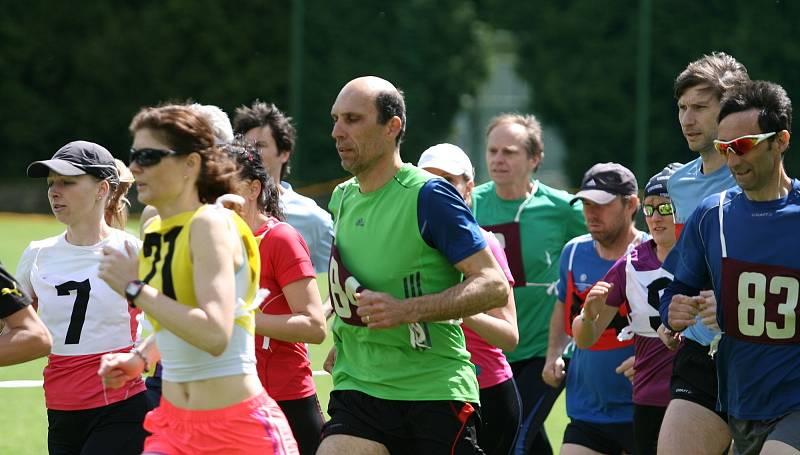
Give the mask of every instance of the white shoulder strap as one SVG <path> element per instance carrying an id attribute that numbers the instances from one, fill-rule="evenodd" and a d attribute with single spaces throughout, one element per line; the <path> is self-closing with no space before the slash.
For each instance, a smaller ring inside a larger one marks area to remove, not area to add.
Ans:
<path id="1" fill-rule="evenodd" d="M 723 222 L 724 215 L 723 206 L 724 201 L 726 192 L 724 191 L 720 193 L 719 208 L 718 206 L 719 223 L 720 237 L 722 257 L 725 258 L 727 257 L 727 251 L 725 237 L 724 235 Z"/>

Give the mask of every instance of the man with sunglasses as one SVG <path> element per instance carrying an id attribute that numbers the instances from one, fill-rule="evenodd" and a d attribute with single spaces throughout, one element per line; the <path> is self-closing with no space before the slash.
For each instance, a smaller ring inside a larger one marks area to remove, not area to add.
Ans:
<path id="1" fill-rule="evenodd" d="M 721 52 L 714 52 L 690 63 L 677 77 L 674 84 L 674 91 L 677 102 L 679 123 L 689 149 L 700 155 L 676 171 L 667 181 L 667 190 L 675 208 L 676 233 L 679 235 L 683 225 L 697 206 L 705 197 L 735 186 L 735 182 L 725 164 L 725 159 L 714 150 L 713 140 L 717 138 L 717 118 L 721 99 L 728 90 L 749 80 L 746 68 L 732 56 Z M 717 391 L 716 370 L 713 359 L 708 355 L 709 345 L 716 332 L 703 324 L 699 321 L 683 333 L 683 341 L 676 356 L 671 383 L 672 398 L 662 424 L 659 450 L 667 454 L 695 453 L 717 455 L 730 445 L 724 414 L 716 412 Z M 663 269 L 674 274 L 676 246 L 664 262 Z M 669 307 L 669 302 L 659 309 L 663 321 L 668 321 Z M 668 343 L 675 336 L 668 332 L 664 338 Z M 714 310 L 710 300 L 705 304 L 709 312 Z M 711 292 L 705 291 L 704 295 L 710 296 Z"/>
<path id="2" fill-rule="evenodd" d="M 800 287 L 800 245 L 795 238 L 800 219 L 800 181 L 787 177 L 782 158 L 789 145 L 792 107 L 784 88 L 774 83 L 755 81 L 729 91 L 722 102 L 719 117 L 719 137 L 715 144 L 739 186 L 706 198 L 688 220 L 678 244 L 675 278 L 663 295 L 661 303 L 683 301 L 686 312 L 670 311 L 669 324 L 678 331 L 695 324 L 701 301 L 697 295 L 708 282 L 712 283 L 717 303 L 717 320 L 723 331 L 716 355 L 719 380 L 719 401 L 722 411 L 729 415 L 728 426 L 734 438 L 734 451 L 738 454 L 774 453 L 797 453 L 800 449 L 800 333 L 797 326 L 798 294 Z"/>

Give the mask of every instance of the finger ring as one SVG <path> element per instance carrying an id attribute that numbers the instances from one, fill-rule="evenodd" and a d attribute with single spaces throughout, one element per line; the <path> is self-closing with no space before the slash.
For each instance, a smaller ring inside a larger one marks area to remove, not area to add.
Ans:
<path id="1" fill-rule="evenodd" d="M 365 318 L 365 322 L 368 323 L 370 322 L 370 315 L 367 315 Z"/>

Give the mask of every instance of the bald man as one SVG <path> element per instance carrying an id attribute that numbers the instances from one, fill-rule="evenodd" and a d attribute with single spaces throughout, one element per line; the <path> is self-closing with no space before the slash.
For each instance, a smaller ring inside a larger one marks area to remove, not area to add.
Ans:
<path id="1" fill-rule="evenodd" d="M 334 238 L 329 274 L 331 298 L 336 314 L 333 325 L 335 362 L 332 371 L 334 387 L 329 404 L 330 421 L 326 424 L 318 454 L 454 453 L 463 454 L 482 453 L 474 438 L 478 404 L 478 385 L 459 323 L 461 317 L 505 305 L 510 291 L 503 273 L 490 252 L 468 207 L 450 183 L 400 160 L 400 145 L 405 129 L 405 106 L 402 93 L 389 82 L 376 77 L 361 77 L 346 84 L 337 97 L 331 112 L 334 124 L 332 133 L 343 168 L 355 176 L 335 188 L 329 207 L 334 216 Z"/>

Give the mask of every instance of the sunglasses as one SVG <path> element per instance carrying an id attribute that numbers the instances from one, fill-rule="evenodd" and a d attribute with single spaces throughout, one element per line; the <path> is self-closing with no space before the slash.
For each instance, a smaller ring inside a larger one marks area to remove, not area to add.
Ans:
<path id="1" fill-rule="evenodd" d="M 148 148 L 136 149 L 131 148 L 130 152 L 129 165 L 135 163 L 143 167 L 153 166 L 159 163 L 164 157 L 168 156 L 181 155 L 181 153 L 172 150 Z"/>
<path id="2" fill-rule="evenodd" d="M 651 205 L 647 204 L 643 205 L 643 212 L 646 217 L 651 217 L 657 212 L 662 216 L 666 216 L 674 214 L 674 208 L 672 204 L 667 202 L 668 203 L 664 203 L 656 205 Z"/>
<path id="3" fill-rule="evenodd" d="M 754 135 L 747 135 L 728 141 L 713 140 L 714 147 L 723 157 L 727 157 L 728 153 L 732 152 L 738 156 L 743 156 L 749 152 L 760 143 L 776 134 L 776 132 L 772 132 Z"/>

